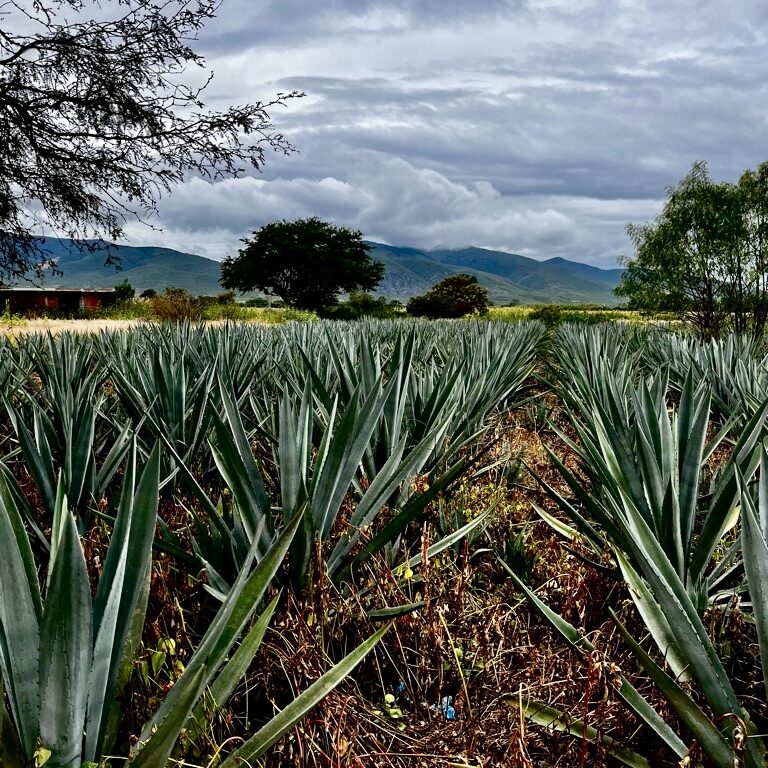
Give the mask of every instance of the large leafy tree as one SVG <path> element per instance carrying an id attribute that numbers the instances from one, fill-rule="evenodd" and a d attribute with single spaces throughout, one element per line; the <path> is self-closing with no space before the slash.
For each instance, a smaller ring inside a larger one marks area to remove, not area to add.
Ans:
<path id="1" fill-rule="evenodd" d="M 650 224 L 630 225 L 627 230 L 635 245 L 635 256 L 626 261 L 626 270 L 616 293 L 627 298 L 630 307 L 645 310 L 664 310 L 676 312 L 693 324 L 700 336 L 711 339 L 726 330 L 762 332 L 768 315 L 767 267 L 768 263 L 768 164 L 763 164 L 755 171 L 747 171 L 736 184 L 712 181 L 705 163 L 697 162 L 683 179 L 669 191 L 662 213 Z"/>
<path id="2" fill-rule="evenodd" d="M 119 239 L 129 218 L 145 219 L 154 212 L 159 196 L 192 172 L 209 178 L 236 175 L 263 162 L 266 147 L 287 153 L 293 148 L 271 124 L 269 110 L 295 94 L 279 94 L 270 103 L 255 102 L 217 111 L 206 110 L 203 101 L 207 78 L 203 58 L 191 48 L 200 29 L 212 18 L 220 0 L 7 0 L 0 4 L 0 275 L 15 276 L 48 266 L 38 238 L 43 234 L 63 236 L 79 241 L 94 238 Z M 203 74 L 187 77 L 197 67 Z"/>
<path id="3" fill-rule="evenodd" d="M 436 284 L 423 295 L 412 297 L 407 304 L 407 312 L 414 316 L 433 318 L 457 318 L 472 314 L 485 314 L 488 310 L 489 302 L 487 289 L 480 285 L 476 277 L 469 274 L 462 273 L 449 276 Z"/>
<path id="4" fill-rule="evenodd" d="M 243 292 L 257 290 L 269 295 L 279 296 L 291 307 L 314 311 L 318 311 L 337 304 L 339 293 L 374 290 L 384 276 L 384 265 L 371 259 L 369 255 L 370 246 L 363 241 L 361 232 L 344 227 L 335 226 L 316 217 L 291 221 L 285 220 L 268 224 L 253 232 L 252 237 L 242 240 L 245 246 L 236 256 L 227 258 L 222 265 L 221 283 L 226 288 Z"/>

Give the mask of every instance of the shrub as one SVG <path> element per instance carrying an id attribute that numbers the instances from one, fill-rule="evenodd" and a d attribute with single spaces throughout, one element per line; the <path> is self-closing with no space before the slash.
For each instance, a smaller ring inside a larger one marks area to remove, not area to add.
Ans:
<path id="1" fill-rule="evenodd" d="M 539 320 L 543 322 L 549 327 L 557 325 L 562 321 L 562 310 L 556 305 L 543 305 L 533 310 L 529 315 L 529 319 L 534 320 Z"/>
<path id="2" fill-rule="evenodd" d="M 201 318 L 203 309 L 202 302 L 184 289 L 180 288 L 169 287 L 162 293 L 150 299 L 152 315 L 157 319 L 170 321 L 197 320 Z"/>
<path id="3" fill-rule="evenodd" d="M 368 293 L 360 292 L 352 292 L 346 301 L 326 308 L 320 313 L 321 317 L 340 320 L 353 320 L 365 317 L 385 318 L 394 316 L 394 311 L 385 298 L 377 298 Z"/>

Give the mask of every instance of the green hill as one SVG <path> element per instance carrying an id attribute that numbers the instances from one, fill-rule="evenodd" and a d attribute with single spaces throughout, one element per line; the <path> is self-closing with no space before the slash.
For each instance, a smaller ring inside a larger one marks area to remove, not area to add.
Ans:
<path id="1" fill-rule="evenodd" d="M 523 303 L 583 303 L 616 304 L 618 299 L 611 293 L 620 280 L 622 269 L 607 270 L 559 258 L 539 261 L 516 254 L 472 247 L 467 249 L 422 251 L 371 243 L 373 247 L 372 257 L 385 263 L 387 272 L 378 292 L 386 295 L 403 299 L 423 292 L 446 275 L 461 272 L 473 274 L 487 288 L 493 301 L 497 303 L 516 301 Z"/>
<path id="2" fill-rule="evenodd" d="M 161 291 L 170 286 L 183 288 L 196 295 L 214 295 L 224 291 L 219 284 L 220 263 L 207 258 L 166 248 L 156 247 L 105 246 L 94 251 L 76 249 L 66 240 L 45 239 L 44 249 L 57 263 L 57 268 L 63 274 L 46 276 L 43 287 L 81 288 L 85 287 L 108 288 L 126 279 L 139 293 L 150 288 Z M 103 266 L 107 254 L 116 256 L 120 265 L 120 270 Z"/>
<path id="3" fill-rule="evenodd" d="M 384 263 L 387 271 L 377 293 L 402 300 L 423 292 L 448 275 L 464 271 L 474 275 L 487 288 L 494 303 L 583 303 L 616 304 L 612 291 L 620 280 L 621 269 L 605 270 L 560 258 L 538 261 L 516 254 L 478 248 L 426 251 L 408 247 L 391 246 L 372 242 L 372 257 Z M 139 293 L 149 288 L 160 291 L 169 286 L 183 288 L 194 294 L 213 295 L 223 291 L 219 283 L 220 264 L 210 259 L 162 247 L 100 246 L 93 251 L 76 249 L 66 240 L 47 239 L 43 248 L 56 262 L 61 275 L 49 274 L 43 283 L 44 287 L 107 288 L 126 279 Z M 107 254 L 112 254 L 120 262 L 121 270 L 103 266 Z"/>

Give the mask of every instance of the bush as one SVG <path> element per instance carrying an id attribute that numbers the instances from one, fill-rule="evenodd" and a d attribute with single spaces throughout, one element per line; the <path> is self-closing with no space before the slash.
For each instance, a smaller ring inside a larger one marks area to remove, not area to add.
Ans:
<path id="1" fill-rule="evenodd" d="M 269 306 L 269 303 L 267 299 L 263 297 L 257 297 L 248 300 L 244 302 L 245 306 L 251 308 L 264 308 Z"/>
<path id="2" fill-rule="evenodd" d="M 489 306 L 488 294 L 486 289 L 479 284 L 476 277 L 468 274 L 456 274 L 448 277 L 438 283 L 423 295 L 414 297 L 409 300 L 406 308 L 408 313 L 413 316 L 432 318 L 457 318 L 472 314 L 486 314 Z"/>
<path id="3" fill-rule="evenodd" d="M 157 319 L 180 322 L 186 320 L 201 320 L 203 309 L 203 303 L 184 289 L 169 287 L 162 293 L 150 299 L 152 315 Z"/>
<path id="4" fill-rule="evenodd" d="M 556 305 L 543 305 L 533 310 L 529 315 L 529 319 L 534 320 L 539 320 L 543 322 L 549 327 L 557 325 L 562 321 L 562 310 Z"/>
<path id="5" fill-rule="evenodd" d="M 377 298 L 367 293 L 355 292 L 350 294 L 347 301 L 325 308 L 319 315 L 324 318 L 340 320 L 354 320 L 364 317 L 386 318 L 395 316 L 393 308 L 385 298 Z"/>
<path id="6" fill-rule="evenodd" d="M 140 298 L 144 298 L 149 299 L 153 298 L 157 296 L 157 291 L 152 288 L 147 288 L 140 294 Z"/>

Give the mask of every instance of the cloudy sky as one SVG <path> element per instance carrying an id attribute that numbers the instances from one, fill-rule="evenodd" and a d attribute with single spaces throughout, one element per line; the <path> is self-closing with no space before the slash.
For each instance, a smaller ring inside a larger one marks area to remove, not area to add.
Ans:
<path id="1" fill-rule="evenodd" d="M 271 98 L 276 92 L 302 90 L 307 96 L 271 113 L 274 123 L 300 151 L 288 157 L 269 154 L 263 171 L 244 178 L 213 183 L 191 179 L 160 204 L 162 233 L 132 228 L 129 242 L 161 244 L 217 258 L 236 251 L 238 239 L 268 221 L 314 215 L 360 229 L 368 239 L 426 248 L 474 245 L 517 252 L 539 259 L 560 256 L 611 268 L 631 248 L 623 229 L 627 223 L 648 221 L 659 211 L 666 187 L 676 182 L 697 158 L 708 161 L 713 177 L 731 179 L 768 158 L 768 5 L 762 0 L 741 0 L 737 3 L 681 0 L 338 0 L 223 0 L 218 19 L 205 30 L 199 45 L 215 75 L 208 99 L 210 107 Z"/>

